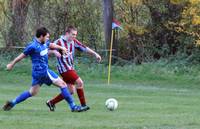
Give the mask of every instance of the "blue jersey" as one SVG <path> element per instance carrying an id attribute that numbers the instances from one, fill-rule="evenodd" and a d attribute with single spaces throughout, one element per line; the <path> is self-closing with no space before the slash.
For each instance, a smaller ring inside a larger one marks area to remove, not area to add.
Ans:
<path id="1" fill-rule="evenodd" d="M 27 56 L 29 55 L 31 57 L 32 63 L 32 76 L 34 77 L 41 76 L 45 74 L 46 74 L 46 73 L 48 69 L 48 50 L 50 43 L 49 41 L 44 44 L 42 44 L 34 38 L 33 41 L 28 44 L 24 50 L 23 53 Z"/>

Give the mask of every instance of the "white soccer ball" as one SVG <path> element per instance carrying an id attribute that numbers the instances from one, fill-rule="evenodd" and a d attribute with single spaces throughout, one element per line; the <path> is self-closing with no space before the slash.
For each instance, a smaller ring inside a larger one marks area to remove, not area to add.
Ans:
<path id="1" fill-rule="evenodd" d="M 118 105 L 118 101 L 117 100 L 113 98 L 110 98 L 106 100 L 105 105 L 108 110 L 113 111 L 117 109 Z"/>

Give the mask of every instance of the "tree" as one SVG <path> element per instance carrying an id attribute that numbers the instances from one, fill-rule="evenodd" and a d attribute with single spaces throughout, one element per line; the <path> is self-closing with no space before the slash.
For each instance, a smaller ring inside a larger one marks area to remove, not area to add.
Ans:
<path id="1" fill-rule="evenodd" d="M 176 37 L 176 40 L 180 41 L 182 50 L 180 51 L 190 58 L 190 63 L 191 62 L 192 62 L 191 60 L 199 60 L 200 56 L 199 58 L 200 49 L 199 51 L 200 41 L 200 33 L 199 35 L 200 28 L 199 30 L 200 24 L 200 15 L 199 17 L 200 9 L 200 1 L 198 0 L 183 0 L 185 1 L 179 0 L 170 0 L 171 4 L 172 4 L 176 6 L 182 6 L 184 7 L 181 12 L 181 17 L 178 21 L 174 21 L 172 20 L 167 22 L 166 26 L 168 29 L 173 30 L 178 33 L 179 33 L 179 36 Z"/>
<path id="2" fill-rule="evenodd" d="M 28 11 L 29 4 L 31 0 L 11 0 L 10 3 L 10 10 L 12 15 L 11 16 L 11 20 L 12 24 L 9 30 L 8 35 L 9 37 L 6 45 L 7 47 L 12 46 L 21 45 L 25 39 L 25 29 L 26 19 Z"/>
<path id="3" fill-rule="evenodd" d="M 148 7 L 146 6 L 142 0 L 124 0 L 120 1 L 116 1 L 115 4 L 115 17 L 122 22 L 122 25 L 124 29 L 121 33 L 121 39 L 123 39 L 125 41 L 120 40 L 119 44 L 118 46 L 122 48 L 119 48 L 119 52 L 121 57 L 128 60 L 134 59 L 134 63 L 135 62 L 139 64 L 144 60 L 144 56 L 147 55 L 151 55 L 146 53 L 145 52 L 145 47 L 147 47 L 149 42 L 145 42 L 145 34 L 149 32 L 149 25 L 150 27 L 152 21 L 150 11 Z"/>
<path id="4" fill-rule="evenodd" d="M 106 45 L 107 48 L 111 47 L 110 46 L 111 36 L 112 27 L 113 11 L 113 1 L 111 0 L 103 0 L 103 7 L 104 11 L 103 9 L 104 24 L 104 33 Z"/>

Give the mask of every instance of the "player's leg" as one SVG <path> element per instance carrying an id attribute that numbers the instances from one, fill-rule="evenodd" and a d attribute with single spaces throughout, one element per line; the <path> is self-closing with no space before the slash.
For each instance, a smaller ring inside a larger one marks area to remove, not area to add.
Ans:
<path id="1" fill-rule="evenodd" d="M 85 110 L 80 106 L 75 105 L 73 98 L 68 89 L 66 84 L 63 80 L 59 78 L 55 83 L 54 81 L 54 85 L 55 85 L 60 88 L 61 92 L 61 93 L 64 98 L 68 103 L 72 112 L 81 112 Z"/>
<path id="2" fill-rule="evenodd" d="M 53 72 L 54 71 L 48 70 L 48 74 L 49 78 L 53 83 L 54 85 L 60 88 L 61 92 L 61 93 L 64 98 L 68 103 L 71 110 L 71 111 L 75 112 L 79 112 L 83 111 L 82 107 L 80 106 L 75 105 L 73 98 L 70 93 L 65 82 L 60 78 L 59 79 L 58 75 Z"/>
<path id="3" fill-rule="evenodd" d="M 63 79 L 67 84 L 68 85 L 68 89 L 69 89 L 71 94 L 74 93 L 74 85 L 72 85 L 76 82 L 74 81 L 79 77 L 75 74 L 77 76 L 74 76 L 74 70 L 68 70 L 68 71 L 61 74 L 61 75 Z M 63 95 L 61 93 L 55 96 L 55 97 L 51 99 L 46 102 L 46 105 L 49 107 L 50 111 L 54 111 L 55 109 L 55 105 L 64 99 Z"/>
<path id="4" fill-rule="evenodd" d="M 81 103 L 81 106 L 85 107 L 85 110 L 89 110 L 90 108 L 86 105 L 86 101 L 84 93 L 84 84 L 81 78 L 79 77 L 76 81 L 77 87 L 76 88 L 80 103 Z"/>
<path id="5" fill-rule="evenodd" d="M 79 99 L 79 100 L 82 106 L 86 106 L 85 95 L 84 97 L 83 83 L 82 79 L 79 77 L 75 70 L 68 70 L 68 71 L 62 74 L 61 74 L 63 78 L 64 81 L 68 84 L 74 84 L 76 83 L 77 85 L 76 90 L 77 88 L 77 92 Z M 72 88 L 74 88 L 73 86 Z"/>
<path id="6" fill-rule="evenodd" d="M 47 100 L 46 104 L 49 108 L 50 111 L 55 111 L 56 106 L 54 105 L 57 103 L 63 100 L 64 98 L 61 92 L 60 94 L 59 94 L 52 99 L 48 100 Z M 56 76 L 53 78 L 58 78 Z M 67 84 L 62 84 L 65 85 Z M 51 76 L 52 76 L 52 75 L 51 74 Z M 54 80 L 54 82 L 55 82 L 55 81 Z"/>
<path id="7" fill-rule="evenodd" d="M 14 99 L 10 101 L 7 101 L 5 105 L 3 106 L 3 110 L 6 111 L 7 111 L 14 107 L 15 105 L 24 101 L 28 98 L 33 96 L 37 94 L 39 91 L 40 86 L 39 85 L 35 85 L 31 87 L 29 91 L 25 91 L 23 92 Z"/>
<path id="8" fill-rule="evenodd" d="M 68 86 L 68 88 L 72 96 L 75 92 L 76 92 L 75 85 L 71 84 L 67 84 Z"/>
<path id="9" fill-rule="evenodd" d="M 89 109 L 89 108 L 86 104 L 84 92 L 83 87 L 83 82 L 82 80 L 78 75 L 75 70 L 68 70 L 66 73 L 62 74 L 62 76 L 65 82 L 67 82 L 67 84 L 75 84 L 76 82 L 77 86 L 77 92 L 81 106 L 84 107 L 85 111 Z"/>
<path id="10" fill-rule="evenodd" d="M 50 100 L 47 100 L 46 105 L 49 107 L 50 111 L 55 111 L 56 106 L 55 105 L 64 99 L 63 95 L 61 93 L 59 94 Z M 75 90 L 75 86 L 70 84 L 66 84 L 68 85 L 68 88 L 71 94 L 74 94 Z"/>

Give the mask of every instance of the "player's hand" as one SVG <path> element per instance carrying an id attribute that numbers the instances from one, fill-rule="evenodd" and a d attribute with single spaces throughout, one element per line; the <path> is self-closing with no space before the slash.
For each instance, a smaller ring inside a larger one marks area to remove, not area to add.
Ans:
<path id="1" fill-rule="evenodd" d="M 8 71 L 12 70 L 13 66 L 14 65 L 10 63 L 8 64 L 7 64 L 6 68 L 7 66 L 7 70 L 10 70 Z"/>
<path id="2" fill-rule="evenodd" d="M 101 56 L 99 54 L 95 54 L 97 61 L 99 64 L 101 61 Z"/>
<path id="3" fill-rule="evenodd" d="M 68 55 L 68 52 L 66 48 L 64 47 L 62 47 L 62 54 L 64 55 Z"/>
<path id="4" fill-rule="evenodd" d="M 58 51 L 54 51 L 54 55 L 59 58 L 61 57 L 61 55 Z"/>
<path id="5" fill-rule="evenodd" d="M 60 58 L 61 57 L 61 53 L 56 50 L 49 50 L 48 53 L 48 55 L 54 54 L 57 58 Z"/>

